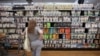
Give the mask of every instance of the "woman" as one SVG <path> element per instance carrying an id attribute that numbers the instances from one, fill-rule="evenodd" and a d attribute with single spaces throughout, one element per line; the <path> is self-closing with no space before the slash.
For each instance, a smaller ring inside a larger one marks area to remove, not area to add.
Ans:
<path id="1" fill-rule="evenodd" d="M 36 26 L 36 21 L 35 20 L 31 20 L 28 22 L 28 26 L 27 29 L 28 35 L 30 42 L 30 43 L 32 50 L 32 55 L 35 56 L 40 56 L 41 50 L 41 49 L 43 46 L 43 42 L 42 41 L 43 37 L 43 33 L 41 29 L 40 28 Z"/>

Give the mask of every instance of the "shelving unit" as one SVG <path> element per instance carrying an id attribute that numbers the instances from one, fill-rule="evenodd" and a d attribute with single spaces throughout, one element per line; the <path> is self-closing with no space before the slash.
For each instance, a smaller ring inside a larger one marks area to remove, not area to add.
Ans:
<path id="1" fill-rule="evenodd" d="M 1 22 L 0 26 L 0 33 L 2 29 L 3 28 L 4 32 L 3 30 L 4 33 L 6 28 L 8 29 L 6 30 L 13 29 L 11 30 L 15 29 L 16 30 L 12 33 L 16 33 L 20 34 L 27 25 L 27 22 L 32 19 L 36 20 L 37 24 L 37 26 L 39 26 L 43 29 L 44 33 L 44 45 L 43 49 L 48 49 L 46 50 L 53 49 L 69 49 L 69 50 L 73 49 L 77 50 L 80 49 L 84 49 L 88 50 L 89 49 L 98 50 L 96 49 L 100 50 L 100 10 L 93 9 L 93 5 L 91 4 L 76 4 L 78 5 L 74 4 L 52 4 L 44 3 L 40 5 L 41 6 L 35 4 L 33 5 L 29 5 L 25 6 L 27 5 L 13 6 L 0 6 L 0 8 L 3 8 L 1 9 L 0 10 L 0 19 L 1 17 L 0 22 Z M 12 27 L 8 26 L 3 27 L 1 25 L 5 25 L 4 24 L 2 20 L 4 20 L 4 23 L 7 19 L 9 23 L 10 20 L 11 22 L 11 24 L 10 25 L 15 23 L 13 22 L 17 22 L 17 24 L 16 25 L 12 25 Z M 12 22 L 10 19 L 10 18 L 13 18 Z M 16 26 L 14 29 L 13 26 Z M 9 33 L 8 31 L 7 33 Z M 63 7 L 60 7 L 61 6 Z M 6 19 L 3 19 L 4 18 Z M 17 27 L 19 28 L 16 28 Z"/>

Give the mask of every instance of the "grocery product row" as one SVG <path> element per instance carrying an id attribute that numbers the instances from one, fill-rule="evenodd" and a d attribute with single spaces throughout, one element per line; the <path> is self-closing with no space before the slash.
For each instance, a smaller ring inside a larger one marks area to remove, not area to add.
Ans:
<path id="1" fill-rule="evenodd" d="M 22 31 L 23 33 L 23 29 L 18 29 L 14 28 L 16 29 L 12 28 L 13 29 L 9 28 L 10 29 L 4 28 L 6 29 L 0 29 L 0 32 L 5 33 L 8 35 L 11 34 L 21 34 Z"/>
<path id="2" fill-rule="evenodd" d="M 96 32 L 100 29 L 94 28 L 88 28 L 90 29 L 86 28 L 46 28 L 44 29 L 43 29 L 45 34 L 55 34 L 53 33 L 63 34 L 74 33 L 78 33 L 76 34 L 81 33 L 81 34 L 84 33 L 89 33 L 93 34 L 98 33 Z"/>
<path id="3" fill-rule="evenodd" d="M 43 49 L 44 48 L 60 48 L 58 49 L 63 48 L 100 48 L 100 43 L 99 45 L 100 41 L 100 40 L 90 40 L 92 39 L 87 40 L 83 39 L 85 40 L 77 40 L 79 39 L 75 40 L 67 40 L 63 39 L 65 40 L 61 39 L 59 40 L 47 40 L 43 41 L 44 43 Z M 17 47 L 18 47 L 19 43 L 18 39 L 11 39 L 7 40 L 9 41 L 9 46 L 7 47 L 12 48 L 14 47 L 14 48 Z M 22 41 L 21 39 L 20 43 Z M 21 46 L 20 46 L 21 48 L 23 47 Z M 15 45 L 16 45 L 17 46 L 15 46 Z"/>
<path id="4" fill-rule="evenodd" d="M 44 44 L 45 42 L 44 48 L 100 48 L 100 45 L 98 45 L 96 44 L 100 43 L 100 40 L 45 40 Z"/>
<path id="5" fill-rule="evenodd" d="M 100 24 L 96 23 L 75 23 L 77 24 L 68 22 L 60 23 L 53 23 L 47 22 L 49 23 L 37 23 L 37 27 L 38 26 L 42 28 L 53 28 L 51 29 L 56 28 L 69 28 L 67 27 L 73 28 L 77 28 L 79 31 L 84 29 L 89 28 L 87 29 L 91 28 L 91 30 L 94 29 L 92 30 L 99 28 L 100 28 Z M 10 23 L 0 23 L 0 28 L 9 28 L 7 29 L 11 28 L 15 28 L 13 29 L 18 28 L 23 28 L 27 27 L 27 23 L 20 23 L 16 24 Z M 86 30 L 84 30 L 84 31 L 85 31 Z"/>
<path id="6" fill-rule="evenodd" d="M 45 3 L 40 3 L 40 5 L 39 5 L 35 3 L 33 5 L 29 5 L 25 6 L 26 5 L 20 5 L 19 9 L 31 10 L 35 10 L 39 9 L 37 10 L 43 9 L 56 10 L 54 9 L 59 10 L 57 9 L 62 10 L 67 10 L 65 9 L 69 10 L 73 10 L 71 9 L 78 10 L 83 10 L 87 9 L 90 10 L 94 7 L 93 4 L 66 4 L 68 3 L 64 4 L 60 4 L 54 3 L 55 4 L 51 3 L 53 4 Z M 18 9 L 18 6 L 0 6 L 0 10 L 7 10 Z"/>
<path id="7" fill-rule="evenodd" d="M 47 40 L 55 40 L 64 39 L 68 39 L 73 40 L 78 39 L 82 40 L 83 39 L 88 39 L 86 40 L 90 39 L 93 40 L 94 39 L 98 39 L 99 41 L 100 37 L 100 34 L 93 34 L 87 33 L 89 34 L 84 33 L 82 34 L 72 33 L 64 34 L 60 34 L 54 33 L 56 34 L 44 34 L 44 39 Z"/>
<path id="8" fill-rule="evenodd" d="M 57 28 L 53 28 L 49 29 L 42 29 L 44 30 L 44 34 L 66 34 L 73 33 L 80 34 L 81 33 L 82 34 L 87 33 L 92 34 L 96 34 L 98 31 L 98 34 L 100 34 L 99 29 L 94 29 L 96 28 L 92 29 L 91 28 L 89 29 L 79 30 L 75 29 L 71 29 L 71 32 L 69 29 L 71 28 L 67 29 L 69 28 L 63 28 L 55 29 Z M 5 28 L 5 30 L 4 28 L 0 29 L 0 32 L 9 33 L 20 33 L 24 30 L 20 28 L 21 29 L 15 29 L 17 28 L 13 29 L 15 28 L 7 28 L 9 29 Z"/>
<path id="9" fill-rule="evenodd" d="M 62 37 L 63 38 L 59 37 L 57 40 L 57 36 L 53 36 L 53 38 L 51 35 L 51 39 L 49 36 L 49 39 L 47 39 L 45 38 L 43 42 L 44 44 L 44 48 L 100 48 L 100 39 L 96 39 L 97 38 L 100 38 L 100 33 L 98 37 L 96 35 L 96 38 L 95 37 L 95 36 L 91 38 L 92 37 L 88 38 L 89 37 L 85 38 L 76 37 L 73 39 L 72 37 L 72 39 L 68 39 L 68 37 L 64 37 L 66 38 Z M 19 38 L 21 37 L 17 34 L 12 34 L 14 35 L 8 35 L 10 36 L 6 37 L 6 40 L 8 40 L 10 47 L 9 45 L 10 48 L 15 46 L 12 45 L 16 45 L 20 44 L 18 43 L 23 41 L 20 39 L 24 39 L 23 38 Z M 76 38 L 77 38 L 79 39 L 74 39 Z M 59 36 L 61 36 L 60 34 Z M 20 41 L 18 41 L 19 39 Z M 21 45 L 20 47 L 22 47 Z M 89 36 L 90 36 L 90 35 L 89 34 Z"/>
<path id="10" fill-rule="evenodd" d="M 54 10 L 56 11 L 48 10 L 49 11 L 43 10 L 44 11 L 40 10 L 42 11 L 37 10 L 29 11 L 15 11 L 11 10 L 13 11 L 2 11 L 0 12 L 0 16 L 82 16 L 80 15 L 85 16 L 99 16 L 100 15 L 100 11 L 87 11 L 73 10 Z"/>
<path id="11" fill-rule="evenodd" d="M 76 28 L 78 27 L 83 28 L 81 27 L 86 28 L 96 28 L 100 26 L 99 23 L 84 23 L 76 22 L 78 23 L 73 22 L 75 23 L 66 22 L 62 22 L 58 23 L 60 22 L 56 23 L 48 22 L 49 23 L 45 23 L 43 24 L 44 28 L 56 27 L 54 28 L 59 27 L 71 27 L 72 28 L 76 27 Z"/>
<path id="12" fill-rule="evenodd" d="M 69 22 L 78 23 L 79 21 L 79 23 L 83 22 L 81 23 L 86 22 L 99 22 L 100 21 L 100 17 L 89 16 L 85 16 L 75 17 L 69 17 L 65 16 L 61 17 L 55 17 L 57 16 L 53 17 L 0 17 L 0 21 L 3 22 L 14 22 L 16 20 L 18 22 L 28 22 L 28 20 L 32 20 L 32 19 L 37 21 L 35 22 Z"/>

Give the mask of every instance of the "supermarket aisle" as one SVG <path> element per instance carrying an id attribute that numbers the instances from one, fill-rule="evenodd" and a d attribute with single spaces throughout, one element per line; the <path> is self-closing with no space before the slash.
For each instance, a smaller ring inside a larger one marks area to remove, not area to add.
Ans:
<path id="1" fill-rule="evenodd" d="M 42 51 L 41 54 L 41 56 L 99 56 L 100 55 L 100 51 Z M 31 53 L 27 53 L 27 56 L 31 56 Z M 20 54 L 17 56 L 22 56 L 21 51 Z M 14 52 L 13 53 L 16 51 L 10 51 L 10 53 Z"/>

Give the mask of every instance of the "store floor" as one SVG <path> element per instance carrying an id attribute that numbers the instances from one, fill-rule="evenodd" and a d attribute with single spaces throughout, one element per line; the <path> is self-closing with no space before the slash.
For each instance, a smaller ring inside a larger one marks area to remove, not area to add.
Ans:
<path id="1" fill-rule="evenodd" d="M 100 51 L 42 51 L 41 54 L 41 56 L 100 56 Z M 10 56 L 12 56 L 12 53 L 14 55 L 23 56 L 22 53 L 24 52 L 20 51 L 18 55 L 17 53 L 16 55 L 17 51 L 9 51 Z M 27 52 L 27 54 L 26 52 L 27 56 L 31 56 L 31 52 Z"/>

